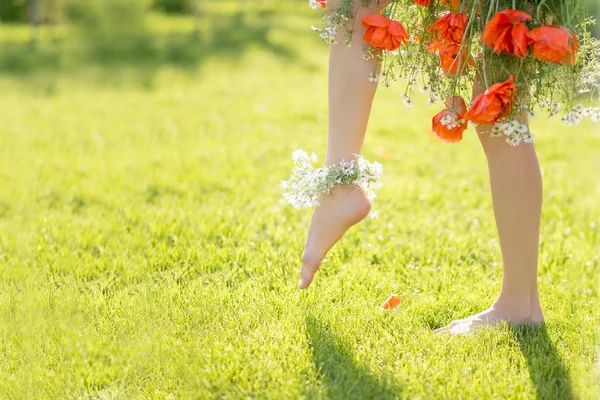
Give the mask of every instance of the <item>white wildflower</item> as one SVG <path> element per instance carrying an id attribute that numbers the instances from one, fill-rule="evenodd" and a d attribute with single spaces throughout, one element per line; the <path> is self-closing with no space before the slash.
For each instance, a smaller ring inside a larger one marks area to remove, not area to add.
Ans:
<path id="1" fill-rule="evenodd" d="M 574 109 L 564 114 L 561 119 L 566 125 L 577 125 L 581 122 L 582 118 L 582 114 L 581 110 L 577 109 Z"/>
<path id="2" fill-rule="evenodd" d="M 555 102 L 550 104 L 549 105 L 548 110 L 549 108 L 549 117 L 551 117 L 559 113 L 561 107 L 560 103 Z"/>
<path id="3" fill-rule="evenodd" d="M 490 135 L 493 137 L 506 136 L 506 142 L 513 146 L 518 146 L 521 142 L 530 143 L 534 140 L 534 135 L 529 130 L 527 125 L 515 120 L 511 120 L 509 121 L 506 120 L 495 123 L 491 130 Z"/>
<path id="4" fill-rule="evenodd" d="M 337 43 L 336 39 L 337 27 L 330 27 L 332 26 L 325 28 L 319 35 L 324 41 L 330 44 L 335 44 Z"/>
<path id="5" fill-rule="evenodd" d="M 461 119 L 458 118 L 458 114 L 454 113 L 450 113 L 442 118 L 440 121 L 441 124 L 445 126 L 449 129 L 453 129 L 465 123 L 465 120 Z"/>
<path id="6" fill-rule="evenodd" d="M 316 9 L 320 7 L 319 1 L 318 3 L 316 0 L 309 0 L 309 4 L 312 9 Z"/>
<path id="7" fill-rule="evenodd" d="M 528 143 L 533 143 L 534 139 L 535 139 L 535 135 L 533 133 L 529 132 L 526 134 L 522 135 L 523 142 Z"/>
<path id="8" fill-rule="evenodd" d="M 596 107 L 594 108 L 590 107 L 589 109 L 588 107 L 588 115 L 593 122 L 600 122 L 600 107 Z"/>
<path id="9" fill-rule="evenodd" d="M 441 119 L 440 122 L 442 125 L 447 126 L 448 126 L 454 122 L 455 117 L 451 115 L 447 115 Z"/>
<path id="10" fill-rule="evenodd" d="M 364 48 L 363 59 L 366 61 L 368 61 L 378 57 L 379 51 L 373 47 L 368 45 L 367 44 Z"/>
<path id="11" fill-rule="evenodd" d="M 410 98 L 408 95 L 404 94 L 401 97 L 403 98 L 403 102 L 406 107 L 412 107 L 414 103 Z"/>
<path id="12" fill-rule="evenodd" d="M 512 146 L 518 146 L 522 141 L 522 136 L 519 134 L 514 134 L 508 137 L 507 136 L 506 142 Z"/>
<path id="13" fill-rule="evenodd" d="M 521 124 L 521 123 L 515 120 L 512 120 L 511 122 L 512 128 L 513 126 L 514 131 L 522 135 L 528 132 L 529 130 L 526 124 Z"/>
<path id="14" fill-rule="evenodd" d="M 371 201 L 377 197 L 375 191 L 382 186 L 380 181 L 382 172 L 382 165 L 376 162 L 370 163 L 360 155 L 356 155 L 353 161 L 343 160 L 338 164 L 315 169 L 310 163 L 318 161 L 314 153 L 309 157 L 304 150 L 295 150 L 292 155 L 294 162 L 294 168 L 293 173 L 289 180 L 281 182 L 281 186 L 284 191 L 283 196 L 286 201 L 296 208 L 311 207 L 318 205 L 318 199 L 325 193 L 329 193 L 335 186 L 340 185 L 354 184 L 359 186 L 364 192 L 367 197 Z"/>
<path id="15" fill-rule="evenodd" d="M 496 125 L 495 123 L 490 133 L 490 136 L 493 137 L 498 137 L 502 135 L 503 133 L 501 126 L 501 124 L 497 123 Z"/>
<path id="16" fill-rule="evenodd" d="M 369 82 L 376 83 L 378 83 L 380 80 L 381 75 L 376 74 L 372 72 L 369 73 L 369 79 L 368 77 Z"/>

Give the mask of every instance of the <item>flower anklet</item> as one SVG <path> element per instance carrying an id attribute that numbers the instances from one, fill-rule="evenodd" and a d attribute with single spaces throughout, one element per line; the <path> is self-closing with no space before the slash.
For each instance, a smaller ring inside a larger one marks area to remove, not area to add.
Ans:
<path id="1" fill-rule="evenodd" d="M 334 187 L 342 185 L 358 185 L 363 191 L 370 202 L 376 197 L 375 191 L 382 186 L 381 181 L 382 165 L 377 162 L 368 162 L 362 155 L 355 154 L 355 160 L 343 160 L 338 164 L 318 168 L 314 168 L 311 164 L 317 161 L 317 157 L 314 153 L 309 156 L 304 150 L 295 150 L 292 155 L 294 163 L 294 170 L 289 180 L 280 182 L 284 192 L 282 197 L 291 205 L 296 208 L 311 207 L 319 205 L 318 200 L 323 194 L 330 193 Z M 370 216 L 375 217 L 378 212 L 372 211 Z"/>

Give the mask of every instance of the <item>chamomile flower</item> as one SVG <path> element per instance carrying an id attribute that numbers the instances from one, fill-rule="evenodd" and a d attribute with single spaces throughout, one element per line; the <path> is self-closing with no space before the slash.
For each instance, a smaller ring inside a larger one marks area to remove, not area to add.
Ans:
<path id="1" fill-rule="evenodd" d="M 339 164 L 318 168 L 313 168 L 312 163 L 318 160 L 314 153 L 310 156 L 304 150 L 295 150 L 292 155 L 294 163 L 294 170 L 289 180 L 281 182 L 281 186 L 284 191 L 283 196 L 286 201 L 295 208 L 312 207 L 318 205 L 318 199 L 325 193 L 329 193 L 334 187 L 339 185 L 354 184 L 360 187 L 370 201 L 376 198 L 376 190 L 382 186 L 381 182 L 382 164 L 375 162 L 369 162 L 360 155 L 356 155 L 352 161 L 342 160 Z"/>

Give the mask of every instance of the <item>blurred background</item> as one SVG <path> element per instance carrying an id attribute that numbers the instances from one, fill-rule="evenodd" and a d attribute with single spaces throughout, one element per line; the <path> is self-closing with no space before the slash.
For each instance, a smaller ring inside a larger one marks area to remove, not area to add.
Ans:
<path id="1" fill-rule="evenodd" d="M 20 73 L 38 70 L 59 69 L 88 63 L 113 64 L 141 63 L 147 66 L 172 63 L 192 66 L 201 63 L 208 53 L 236 53 L 250 43 L 268 43 L 267 34 L 272 25 L 270 19 L 273 9 L 285 2 L 278 0 L 241 0 L 218 2 L 207 0 L 0 0 L 0 23 L 4 25 L 0 31 L 0 72 Z M 586 0 L 588 12 L 596 17 L 600 12 L 600 3 L 596 0 Z M 595 36 L 600 37 L 600 26 L 593 26 Z M 284 3 L 307 3 L 307 0 L 293 0 Z"/>
<path id="2" fill-rule="evenodd" d="M 237 55 L 252 43 L 266 45 L 273 9 L 285 2 L 277 0 L 238 0 L 221 2 L 209 0 L 0 0 L 0 72 L 19 73 L 77 67 L 91 64 L 102 65 L 137 64 L 149 67 L 171 64 L 197 66 L 209 55 Z M 296 0 L 296 4 L 306 0 Z"/>

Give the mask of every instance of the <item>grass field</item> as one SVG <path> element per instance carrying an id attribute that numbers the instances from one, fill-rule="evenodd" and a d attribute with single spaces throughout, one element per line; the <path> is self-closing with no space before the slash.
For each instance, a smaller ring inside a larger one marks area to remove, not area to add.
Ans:
<path id="1" fill-rule="evenodd" d="M 85 66 L 0 75 L 0 399 L 79 398 L 248 398 L 595 399 L 600 396 L 599 363 L 600 181 L 600 133 L 588 122 L 574 128 L 540 117 L 533 122 L 545 183 L 539 287 L 548 324 L 541 329 L 503 325 L 465 337 L 437 337 L 431 330 L 489 306 L 500 286 L 501 265 L 491 208 L 485 160 L 474 132 L 470 130 L 461 144 L 450 146 L 434 140 L 428 133 L 429 122 L 440 106 L 403 107 L 400 87 L 380 88 L 364 150 L 365 157 L 384 163 L 384 185 L 376 205 L 382 217 L 357 225 L 332 251 L 310 290 L 300 293 L 296 290 L 299 259 L 311 211 L 291 209 L 282 202 L 279 183 L 291 173 L 291 152 L 299 147 L 325 156 L 327 47 L 308 28 L 320 18 L 301 1 L 275 8 L 266 27 L 259 15 L 247 17 L 247 24 L 216 37 L 215 49 L 195 65 L 122 65 L 112 68 Z M 191 29 L 193 22 L 156 16 L 156 29 Z M 402 295 L 402 304 L 391 312 L 380 312 L 379 306 L 391 292 Z M 234 3 L 223 1 L 209 12 L 232 13 Z M 0 27 L 4 39 L 22 27 Z M 258 36 L 245 34 L 254 26 L 262 27 Z"/>

